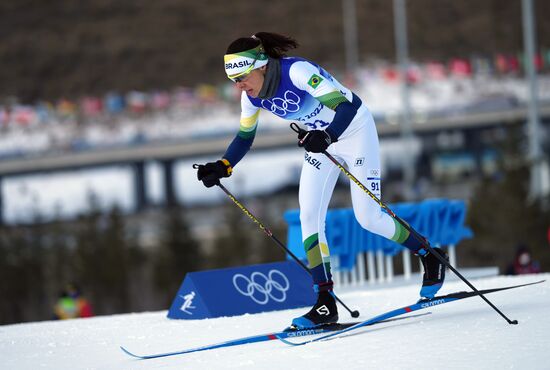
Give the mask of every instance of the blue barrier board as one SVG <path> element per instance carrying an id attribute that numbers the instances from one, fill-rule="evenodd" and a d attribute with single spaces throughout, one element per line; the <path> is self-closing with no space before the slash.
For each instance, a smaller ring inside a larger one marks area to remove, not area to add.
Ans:
<path id="1" fill-rule="evenodd" d="M 238 315 L 312 306 L 317 298 L 313 291 L 311 276 L 292 260 L 274 263 L 253 265 L 234 268 L 219 269 L 187 273 L 173 301 L 168 313 L 168 318 L 177 319 L 199 319 Z"/>

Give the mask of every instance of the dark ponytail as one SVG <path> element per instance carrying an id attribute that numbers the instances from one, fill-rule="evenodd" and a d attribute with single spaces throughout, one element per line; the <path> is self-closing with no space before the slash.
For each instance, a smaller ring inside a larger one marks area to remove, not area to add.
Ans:
<path id="1" fill-rule="evenodd" d="M 285 56 L 288 50 L 297 48 L 298 44 L 295 39 L 280 34 L 267 32 L 259 32 L 250 37 L 240 38 L 232 42 L 227 49 L 227 54 L 240 52 L 251 49 L 257 46 L 261 43 L 266 53 L 269 57 L 278 59 Z"/>

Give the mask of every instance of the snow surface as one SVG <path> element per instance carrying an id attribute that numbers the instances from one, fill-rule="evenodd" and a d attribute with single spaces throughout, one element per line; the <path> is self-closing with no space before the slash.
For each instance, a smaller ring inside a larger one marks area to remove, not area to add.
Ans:
<path id="1" fill-rule="evenodd" d="M 304 313 L 305 309 L 300 309 L 224 318 L 191 321 L 166 319 L 166 311 L 117 315 L 65 321 L 56 321 L 0 326 L 0 368 L 6 369 L 201 369 L 444 369 L 550 369 L 550 281 L 541 284 L 488 295 L 489 299 L 508 316 L 519 321 L 519 325 L 509 325 L 480 298 L 475 297 L 413 313 L 431 312 L 431 314 L 365 328 L 340 338 L 293 348 L 277 341 L 272 341 L 150 360 L 136 360 L 123 353 L 118 346 L 122 345 L 139 354 L 174 351 L 246 336 L 277 331 L 285 327 L 293 317 Z M 340 297 L 348 306 L 359 309 L 363 319 L 415 302 L 419 287 L 409 286 L 370 290 L 367 286 L 341 293 Z M 472 281 L 477 288 L 482 289 L 525 283 L 550 278 L 549 274 L 513 277 L 492 277 Z M 468 289 L 461 281 L 452 281 L 444 286 L 442 293 Z M 340 314 L 342 322 L 352 320 L 342 308 Z"/>

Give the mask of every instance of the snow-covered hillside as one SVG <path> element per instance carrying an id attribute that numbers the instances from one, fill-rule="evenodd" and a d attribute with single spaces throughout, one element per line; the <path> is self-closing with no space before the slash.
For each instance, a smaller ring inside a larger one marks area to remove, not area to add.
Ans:
<path id="1" fill-rule="evenodd" d="M 0 326 L 0 368 L 5 369 L 197 369 L 399 369 L 550 369 L 550 281 L 536 285 L 492 294 L 487 297 L 508 316 L 519 321 L 517 326 L 509 325 L 483 301 L 477 297 L 430 308 L 431 314 L 365 328 L 340 338 L 298 347 L 290 347 L 278 341 L 272 341 L 152 360 L 136 360 L 121 352 L 119 344 L 139 353 L 152 353 L 178 350 L 240 337 L 276 331 L 285 327 L 293 317 L 305 313 L 304 309 L 195 321 L 174 321 L 166 318 L 166 311 L 109 316 L 54 322 L 46 322 Z M 347 291 L 339 296 L 350 306 L 360 310 L 362 319 L 412 303 L 417 299 L 418 287 L 410 286 L 371 290 L 366 286 L 360 289 Z M 550 278 L 549 274 L 515 277 L 495 277 L 471 281 L 480 289 L 519 284 Z M 462 282 L 454 281 L 446 283 L 441 293 L 448 293 L 458 290 L 468 290 Z M 346 311 L 340 309 L 341 322 L 351 320 Z"/>

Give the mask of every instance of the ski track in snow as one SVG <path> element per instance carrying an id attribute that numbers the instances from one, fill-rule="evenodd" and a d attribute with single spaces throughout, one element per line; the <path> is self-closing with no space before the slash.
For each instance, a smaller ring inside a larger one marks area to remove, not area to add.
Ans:
<path id="1" fill-rule="evenodd" d="M 150 360 L 135 360 L 118 349 L 121 344 L 139 355 L 180 350 L 246 336 L 282 330 L 294 317 L 305 313 L 307 308 L 223 318 L 191 321 L 166 319 L 166 311 L 116 315 L 64 321 L 52 321 L 0 326 L 0 368 L 7 369 L 192 369 L 200 370 L 221 369 L 532 369 L 550 369 L 550 281 L 541 284 L 492 294 L 486 296 L 511 319 L 518 319 L 519 325 L 510 325 L 481 299 L 476 297 L 421 311 L 433 314 L 364 328 L 339 338 L 298 347 L 290 347 L 278 341 L 272 341 Z M 371 290 L 366 286 L 346 291 L 339 296 L 347 305 L 360 310 L 362 319 L 415 302 L 418 296 L 418 286 L 405 286 Z M 479 289 L 484 289 L 526 283 L 550 278 L 550 273 L 515 277 L 498 276 L 471 281 Z M 462 290 L 470 290 L 460 280 L 446 283 L 440 294 Z M 340 307 L 340 318 L 342 322 L 354 320 Z"/>

